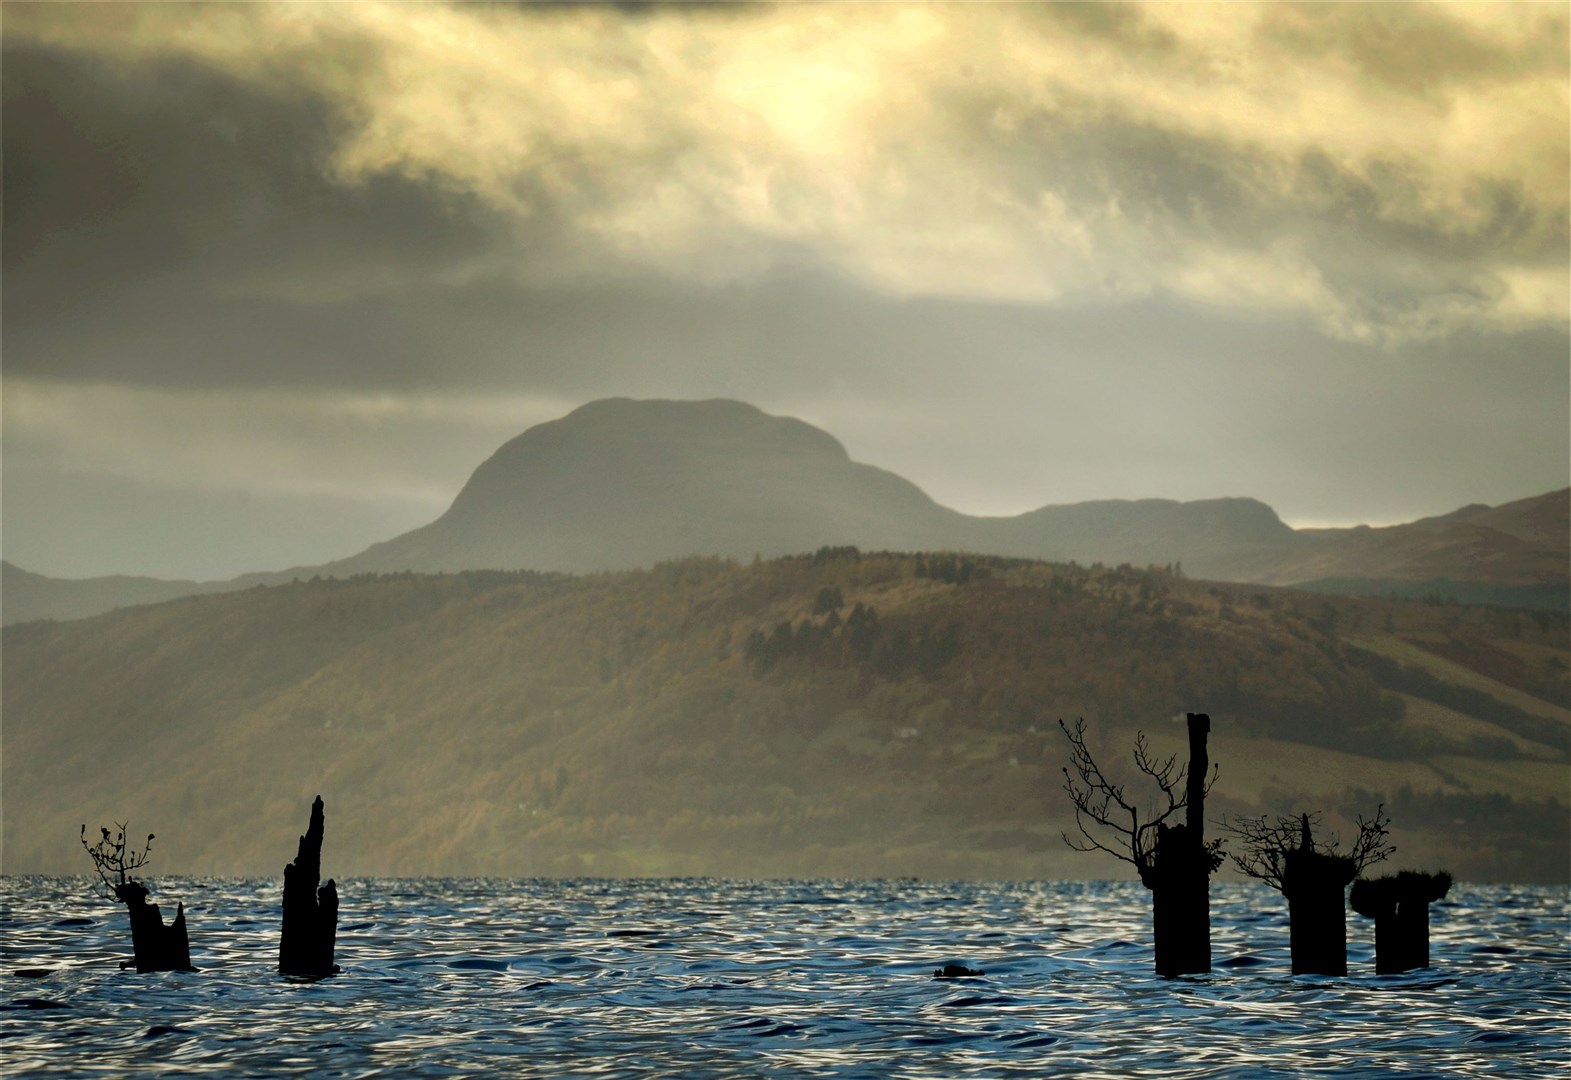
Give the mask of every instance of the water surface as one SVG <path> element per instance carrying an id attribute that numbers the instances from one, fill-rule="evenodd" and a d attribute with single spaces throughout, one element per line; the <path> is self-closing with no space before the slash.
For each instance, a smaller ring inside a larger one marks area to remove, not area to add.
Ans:
<path id="1" fill-rule="evenodd" d="M 306 1075 L 329 1077 L 612 1076 L 994 1077 L 999 1076 L 1560 1076 L 1571 1061 L 1571 944 L 1564 887 L 1459 887 L 1433 910 L 1433 969 L 1393 977 L 1373 974 L 1372 924 L 1350 912 L 1349 977 L 1290 976 L 1284 901 L 1253 883 L 1213 886 L 1214 975 L 1163 981 L 1152 975 L 1148 894 L 1135 883 L 352 880 L 340 882 L 339 975 L 316 983 L 276 975 L 280 882 L 159 878 L 153 896 L 169 911 L 185 900 L 197 973 L 136 974 L 117 967 L 130 954 L 126 914 L 79 879 L 0 878 L 4 981 L 0 1005 L 0 1065 L 7 1076 Z M 980 978 L 935 981 L 932 970 L 950 962 L 986 971 Z"/>

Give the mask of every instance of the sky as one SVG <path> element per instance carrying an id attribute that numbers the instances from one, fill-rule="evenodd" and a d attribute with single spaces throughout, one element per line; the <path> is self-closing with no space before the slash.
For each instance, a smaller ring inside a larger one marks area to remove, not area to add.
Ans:
<path id="1" fill-rule="evenodd" d="M 210 579 L 341 558 L 439 516 L 477 464 L 510 437 L 597 398 L 736 398 L 828 429 L 856 459 L 900 473 L 951 508 L 992 516 L 1096 498 L 1254 496 L 1294 525 L 1388 523 L 1539 494 L 1571 484 L 1571 360 L 1568 4 L 1087 4 L 861 5 L 7 4 L 0 15 L 4 188 L 0 324 L 0 554 L 29 570 L 68 578 L 119 572 Z"/>

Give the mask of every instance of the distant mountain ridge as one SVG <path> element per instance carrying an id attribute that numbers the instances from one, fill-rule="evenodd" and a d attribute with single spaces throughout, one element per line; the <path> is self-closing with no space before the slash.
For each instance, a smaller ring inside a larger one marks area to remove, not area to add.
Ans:
<path id="1" fill-rule="evenodd" d="M 1499 603 L 1559 606 L 1571 575 L 1571 488 L 1499 507 L 1470 506 L 1440 517 L 1382 529 L 1292 530 L 1264 503 L 1251 498 L 1112 500 L 1048 506 L 1011 518 L 972 517 L 939 505 L 915 485 L 891 472 L 853 461 L 834 436 L 799 420 L 770 415 L 736 400 L 642 401 L 620 398 L 593 402 L 511 439 L 478 467 L 445 513 L 429 524 L 331 563 L 204 584 L 127 578 L 56 581 L 4 566 L 3 621 L 79 617 L 119 606 L 314 576 L 520 568 L 575 573 L 638 568 L 695 554 L 750 559 L 848 545 L 866 550 L 959 551 L 1082 563 L 1180 564 L 1193 577 L 1374 593 L 1420 590 L 1426 581 L 1460 583 Z"/>
<path id="2" fill-rule="evenodd" d="M 0 561 L 0 608 L 5 625 L 43 618 L 62 620 L 88 617 L 118 608 L 154 603 L 202 593 L 226 591 L 236 587 L 227 582 L 202 582 L 119 575 L 79 579 L 59 579 L 33 573 L 7 562 Z"/>

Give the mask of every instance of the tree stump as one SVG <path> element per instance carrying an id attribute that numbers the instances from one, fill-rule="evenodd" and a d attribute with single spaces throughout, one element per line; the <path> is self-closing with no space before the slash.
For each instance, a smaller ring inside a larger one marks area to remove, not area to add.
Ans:
<path id="1" fill-rule="evenodd" d="M 307 833 L 299 838 L 299 848 L 294 862 L 286 866 L 284 874 L 282 921 L 278 969 L 281 974 L 320 977 L 337 973 L 340 969 L 334 962 L 338 900 L 335 881 L 331 879 L 320 889 L 320 858 L 324 832 L 323 800 L 318 795 L 313 802 Z"/>
<path id="2" fill-rule="evenodd" d="M 1360 879 L 1353 884 L 1350 896 L 1351 905 L 1357 913 L 1375 920 L 1376 950 L 1376 971 L 1380 974 L 1393 974 L 1430 966 L 1429 933 L 1429 910 L 1431 903 L 1446 896 L 1452 883 L 1450 875 L 1444 872 L 1432 874 L 1401 870 L 1395 875 L 1374 879 Z"/>
<path id="3" fill-rule="evenodd" d="M 1211 970 L 1209 919 L 1209 886 L 1210 857 L 1192 838 L 1186 825 L 1171 828 L 1160 826 L 1151 869 L 1142 876 L 1143 883 L 1151 890 L 1155 968 L 1158 975 L 1165 977 L 1205 973 Z"/>
<path id="4" fill-rule="evenodd" d="M 1136 735 L 1134 751 L 1135 766 L 1158 790 L 1166 806 L 1143 814 L 1137 802 L 1126 795 L 1124 785 L 1107 779 L 1086 745 L 1083 719 L 1072 728 L 1059 720 L 1071 749 L 1070 766 L 1063 768 L 1064 788 L 1073 804 L 1081 841 L 1064 834 L 1065 842 L 1078 851 L 1100 851 L 1132 864 L 1152 896 L 1156 971 L 1165 978 L 1211 971 L 1208 880 L 1221 861 L 1220 842 L 1207 844 L 1204 838 L 1204 800 L 1217 775 L 1210 767 L 1206 744 L 1210 727 L 1209 715 L 1192 713 L 1187 716 L 1190 754 L 1181 794 L 1175 756 L 1164 759 L 1153 757 L 1142 733 Z M 1169 827 L 1166 819 L 1184 810 L 1186 823 Z"/>
<path id="5" fill-rule="evenodd" d="M 1289 904 L 1291 961 L 1293 974 L 1347 975 L 1345 889 L 1359 871 L 1352 857 L 1315 851 L 1311 837 L 1309 820 L 1306 814 L 1302 820 L 1302 838 L 1299 848 L 1285 853 L 1281 889 Z"/>
<path id="6" fill-rule="evenodd" d="M 1169 827 L 1159 822 L 1150 866 L 1141 873 L 1142 882 L 1152 892 L 1155 969 L 1163 977 L 1211 972 L 1211 950 L 1209 916 L 1209 877 L 1215 866 L 1214 854 L 1205 847 L 1203 831 L 1204 796 L 1209 765 L 1207 746 L 1209 715 L 1187 714 L 1190 754 L 1186 779 L 1186 824 Z"/>
<path id="7" fill-rule="evenodd" d="M 138 881 L 130 880 L 115 887 L 116 898 L 126 905 L 130 918 L 134 955 L 133 963 L 138 973 L 162 971 L 194 971 L 190 958 L 187 928 L 182 903 L 177 905 L 177 913 L 173 922 L 165 926 L 158 905 L 148 902 L 149 890 Z"/>
<path id="8" fill-rule="evenodd" d="M 149 833 L 140 853 L 127 840 L 126 823 L 117 823 L 115 832 L 101 826 L 98 841 L 89 845 L 85 823 L 80 830 L 81 842 L 107 892 L 126 906 L 131 924 L 134 959 L 121 965 L 122 969 L 134 966 L 139 973 L 173 970 L 195 971 L 190 962 L 187 930 L 182 903 L 178 907 L 174 922 L 165 927 L 158 906 L 148 902 L 149 889 L 130 875 L 148 863 L 154 835 Z"/>

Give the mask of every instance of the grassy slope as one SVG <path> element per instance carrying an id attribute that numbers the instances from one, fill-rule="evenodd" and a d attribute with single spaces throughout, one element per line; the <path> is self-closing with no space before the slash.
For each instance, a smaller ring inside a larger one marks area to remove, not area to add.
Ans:
<path id="1" fill-rule="evenodd" d="M 164 872 L 277 873 L 292 854 L 312 794 L 323 793 L 328 809 L 327 873 L 670 873 L 1078 877 L 1121 874 L 1121 867 L 1065 851 L 1059 717 L 1086 716 L 1103 762 L 1121 761 L 1137 726 L 1176 750 L 1184 708 L 1213 713 L 1213 759 L 1223 766 L 1210 815 L 1325 807 L 1334 827 L 1383 796 L 1393 803 L 1403 865 L 1448 865 L 1464 878 L 1565 879 L 1566 751 L 1512 735 L 1483 719 L 1410 697 L 1405 718 L 1341 649 L 1346 639 L 1557 721 L 1566 709 L 1410 643 L 1443 639 L 1455 655 L 1530 655 L 1537 684 L 1564 685 L 1565 619 L 1182 581 L 1165 574 L 994 561 L 964 585 L 922 575 L 913 556 L 845 556 L 754 563 L 689 560 L 642 572 L 557 580 L 514 575 L 407 576 L 284 586 L 121 611 L 83 622 L 9 627 L 4 636 L 4 870 L 80 871 L 76 826 L 118 818 L 159 833 L 155 866 Z M 842 621 L 858 602 L 877 609 L 879 630 L 858 648 L 846 628 L 823 630 L 822 590 L 840 589 Z M 1493 759 L 1473 753 L 1478 735 L 1493 735 Z"/>

